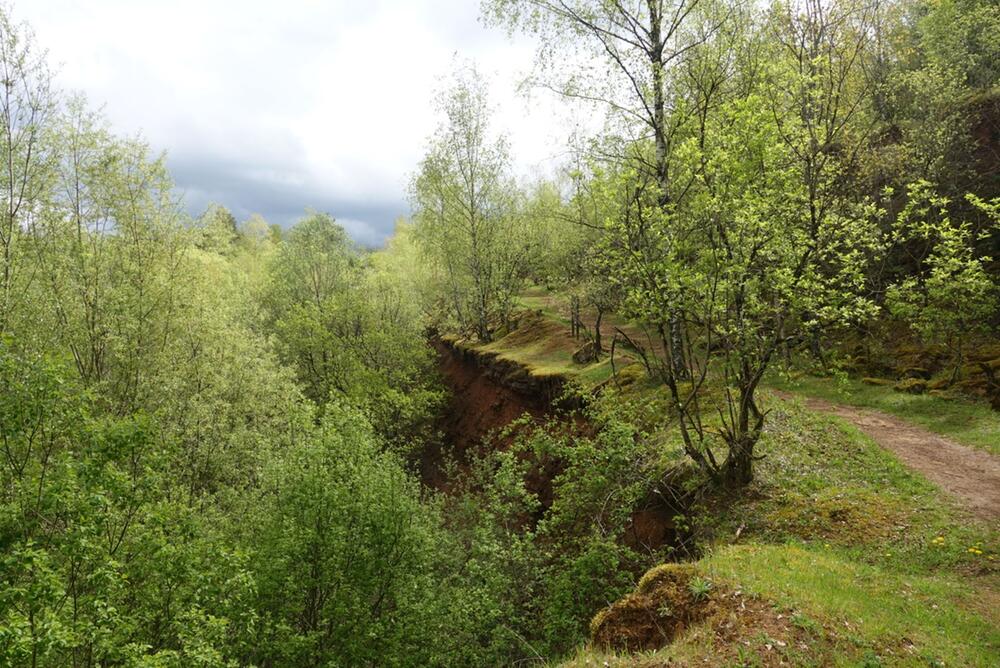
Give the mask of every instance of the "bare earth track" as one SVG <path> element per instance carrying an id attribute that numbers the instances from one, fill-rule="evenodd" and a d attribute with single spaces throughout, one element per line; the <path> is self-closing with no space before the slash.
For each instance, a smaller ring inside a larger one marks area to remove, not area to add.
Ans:
<path id="1" fill-rule="evenodd" d="M 959 444 L 881 412 L 844 406 L 813 398 L 803 398 L 804 403 L 809 409 L 837 416 L 851 423 L 884 448 L 894 453 L 902 462 L 959 499 L 975 515 L 992 522 L 1000 522 L 1000 458 Z M 781 393 L 782 398 L 791 398 L 788 394 Z"/>

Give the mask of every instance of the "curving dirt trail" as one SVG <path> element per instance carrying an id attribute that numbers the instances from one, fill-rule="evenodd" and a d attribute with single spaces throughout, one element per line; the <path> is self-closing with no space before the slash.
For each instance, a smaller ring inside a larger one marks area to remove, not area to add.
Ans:
<path id="1" fill-rule="evenodd" d="M 835 404 L 819 399 L 802 397 L 804 404 L 810 409 L 838 416 L 854 425 L 884 448 L 893 452 L 904 463 L 959 499 L 975 515 L 992 522 L 1000 522 L 1000 459 L 985 452 L 960 445 L 948 439 L 907 423 L 899 418 L 880 412 Z M 780 393 L 781 398 L 788 399 L 791 395 Z"/>

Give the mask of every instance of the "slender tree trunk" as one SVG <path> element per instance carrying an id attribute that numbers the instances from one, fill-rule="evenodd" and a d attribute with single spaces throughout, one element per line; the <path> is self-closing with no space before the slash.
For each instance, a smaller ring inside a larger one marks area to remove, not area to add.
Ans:
<path id="1" fill-rule="evenodd" d="M 753 481 L 752 466 L 752 460 L 753 444 L 745 440 L 741 440 L 731 446 L 728 458 L 723 471 L 723 484 L 730 489 L 740 489 Z"/>
<path id="2" fill-rule="evenodd" d="M 601 329 L 604 313 L 604 309 L 598 307 L 595 325 L 594 343 L 596 355 L 599 357 L 603 352 Z"/>
<path id="3" fill-rule="evenodd" d="M 661 3 L 656 0 L 647 0 L 650 19 L 650 37 L 652 48 L 649 54 L 651 60 L 653 95 L 653 129 L 655 144 L 655 174 L 659 192 L 659 206 L 666 213 L 671 203 L 670 190 L 669 148 L 666 125 L 667 121 L 665 91 L 665 76 L 663 64 L 663 20 Z M 669 314 L 669 327 L 671 342 L 671 364 L 675 375 L 683 380 L 689 376 L 683 350 L 683 335 L 681 319 L 675 311 Z"/>
<path id="4" fill-rule="evenodd" d="M 571 299 L 571 335 L 574 340 L 579 339 L 581 331 L 580 320 L 580 298 L 574 295 Z"/>

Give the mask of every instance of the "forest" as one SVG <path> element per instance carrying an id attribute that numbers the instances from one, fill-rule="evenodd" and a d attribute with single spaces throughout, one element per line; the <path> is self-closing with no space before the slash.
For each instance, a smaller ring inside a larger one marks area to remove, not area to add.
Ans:
<path id="1" fill-rule="evenodd" d="M 0 12 L 0 666 L 185 668 L 383 666 L 996 666 L 1000 658 L 1000 15 L 996 0 L 482 0 L 483 24 L 540 45 L 527 86 L 590 110 L 601 130 L 576 135 L 556 176 L 524 178 L 497 123 L 490 78 L 473 63 L 458 62 L 435 96 L 439 125 L 409 183 L 410 214 L 381 248 L 364 248 L 327 212 L 307 210 L 293 227 L 237 217 L 221 202 L 193 218 L 183 208 L 166 162 L 142 137 L 121 135 L 83 95 L 59 89 L 44 47 L 10 6 Z"/>

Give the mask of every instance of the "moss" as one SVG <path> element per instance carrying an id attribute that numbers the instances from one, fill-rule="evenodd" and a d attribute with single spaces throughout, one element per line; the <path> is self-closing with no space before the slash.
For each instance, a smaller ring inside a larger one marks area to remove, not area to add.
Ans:
<path id="1" fill-rule="evenodd" d="M 640 594 L 649 594 L 667 584 L 675 586 L 681 584 L 685 585 L 697 574 L 697 570 L 692 564 L 680 564 L 670 563 L 657 566 L 645 573 L 640 580 L 635 591 Z"/>
<path id="2" fill-rule="evenodd" d="M 899 392 L 910 394 L 924 394 L 928 388 L 928 383 L 926 380 L 915 378 L 911 378 L 901 381 L 894 386 L 894 389 Z"/>
<path id="3" fill-rule="evenodd" d="M 887 379 L 870 377 L 861 378 L 861 382 L 867 385 L 876 386 L 891 386 L 895 384 L 895 381 Z"/>
<path id="4" fill-rule="evenodd" d="M 780 505 L 766 515 L 766 520 L 775 530 L 806 539 L 820 539 L 845 544 L 868 544 L 880 541 L 891 535 L 894 528 L 906 522 L 909 518 L 897 501 L 890 497 L 859 489 L 831 487 L 808 496 L 795 492 L 784 493 L 774 501 Z"/>
<path id="5" fill-rule="evenodd" d="M 646 376 L 645 368 L 640 363 L 633 363 L 617 371 L 617 373 L 612 382 L 616 381 L 619 386 L 626 387 L 635 383 L 645 378 Z"/>
<path id="6" fill-rule="evenodd" d="M 944 390 L 948 388 L 952 385 L 950 377 L 942 377 L 937 379 L 930 381 L 927 386 L 930 391 L 937 391 Z"/>
<path id="7" fill-rule="evenodd" d="M 592 641 L 597 646 L 630 652 L 654 650 L 665 646 L 687 628 L 708 618 L 717 610 L 713 596 L 696 595 L 691 586 L 699 571 L 693 565 L 666 564 L 655 568 L 644 575 L 635 591 L 598 613 L 591 622 Z"/>

